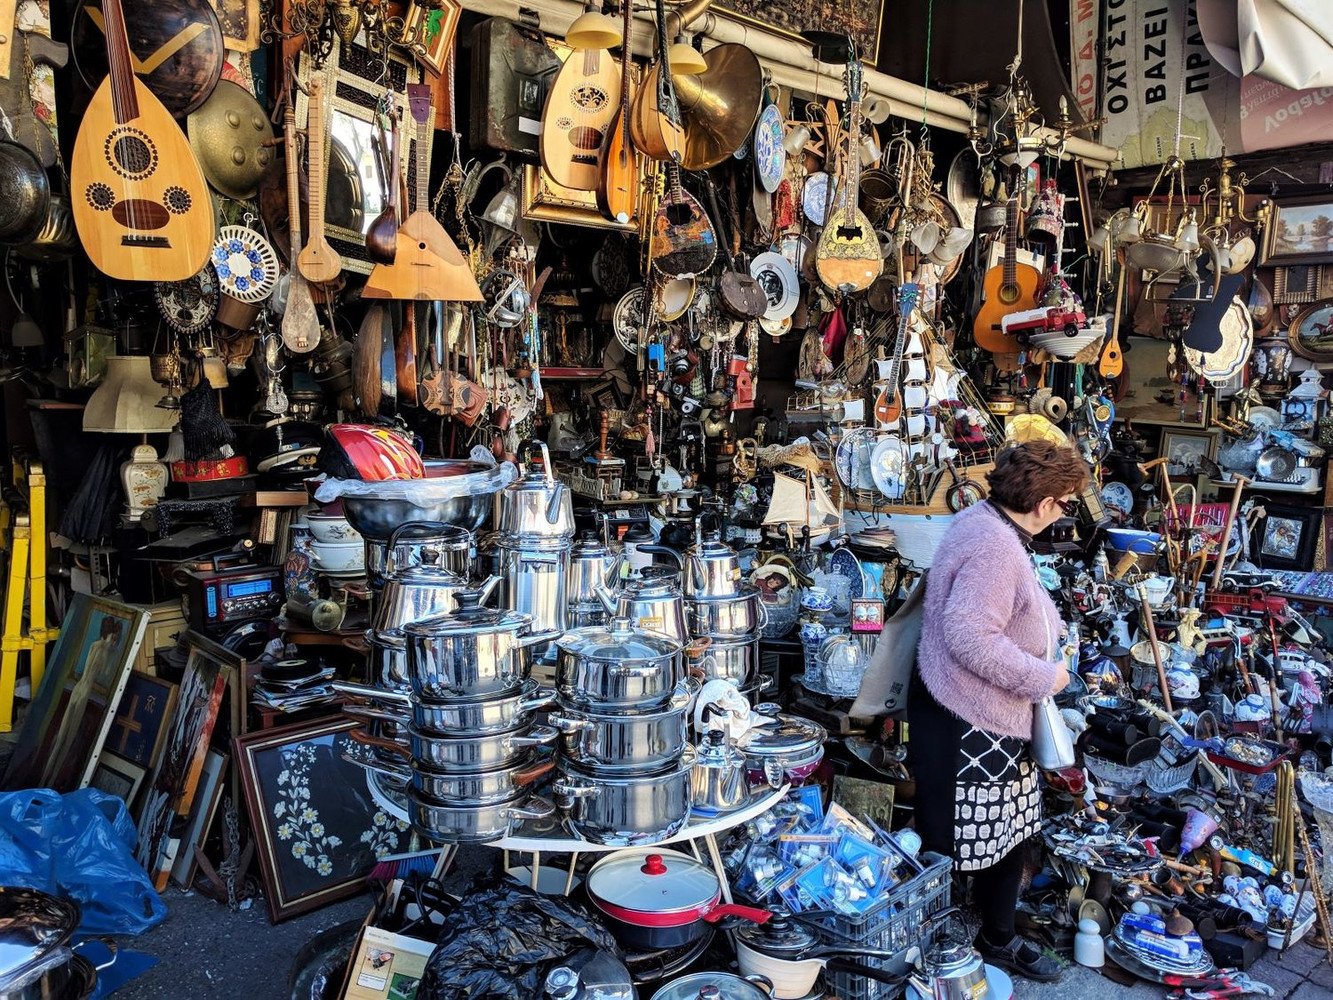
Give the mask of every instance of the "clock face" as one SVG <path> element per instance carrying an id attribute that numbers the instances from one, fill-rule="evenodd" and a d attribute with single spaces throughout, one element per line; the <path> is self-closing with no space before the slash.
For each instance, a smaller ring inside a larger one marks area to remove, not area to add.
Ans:
<path id="1" fill-rule="evenodd" d="M 158 307 L 167 323 L 179 333 L 193 333 L 202 330 L 212 321 L 218 307 L 218 286 L 216 274 L 211 266 L 207 266 L 190 278 L 175 282 L 158 282 L 155 287 L 155 297 Z"/>

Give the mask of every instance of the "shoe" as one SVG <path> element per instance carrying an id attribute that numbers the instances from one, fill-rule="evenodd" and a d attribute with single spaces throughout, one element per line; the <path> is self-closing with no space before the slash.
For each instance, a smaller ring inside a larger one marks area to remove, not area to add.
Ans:
<path id="1" fill-rule="evenodd" d="M 1041 983 L 1051 983 L 1059 981 L 1063 973 L 1063 966 L 1059 961 L 1043 952 L 1033 943 L 1015 935 L 1006 946 L 996 947 L 988 943 L 984 937 L 979 937 L 976 944 L 979 951 L 986 962 L 1013 974 Z"/>

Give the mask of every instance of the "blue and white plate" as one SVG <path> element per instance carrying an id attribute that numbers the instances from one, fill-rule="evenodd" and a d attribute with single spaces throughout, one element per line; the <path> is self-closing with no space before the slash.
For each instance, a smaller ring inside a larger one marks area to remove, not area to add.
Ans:
<path id="1" fill-rule="evenodd" d="M 753 149 L 756 176 L 763 188 L 770 193 L 776 191 L 784 175 L 786 155 L 783 145 L 783 118 L 776 105 L 768 104 L 760 113 L 755 126 Z"/>
<path id="2" fill-rule="evenodd" d="M 866 584 L 860 560 L 850 549 L 845 547 L 835 550 L 828 559 L 828 572 L 847 578 L 850 584 L 849 597 L 855 599 L 865 597 Z"/>

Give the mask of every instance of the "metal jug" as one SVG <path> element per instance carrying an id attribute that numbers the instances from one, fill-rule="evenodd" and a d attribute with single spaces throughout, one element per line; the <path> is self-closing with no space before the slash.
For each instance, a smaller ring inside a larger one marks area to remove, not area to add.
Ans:
<path id="1" fill-rule="evenodd" d="M 678 553 L 661 546 L 644 546 L 640 551 L 654 551 L 670 555 L 677 560 L 677 567 L 651 566 L 643 570 L 637 578 L 631 578 L 616 596 L 605 587 L 598 587 L 595 591 L 604 608 L 615 618 L 629 618 L 638 628 L 667 635 L 684 645 L 688 641 L 688 630 L 685 619 L 684 600 L 679 586 L 680 574 Z"/>
<path id="2" fill-rule="evenodd" d="M 568 583 L 570 575 L 570 550 L 567 540 L 514 540 L 501 535 L 496 541 L 493 554 L 497 562 L 497 572 L 503 583 L 501 603 L 510 610 L 532 616 L 531 633 L 547 635 L 554 638 L 568 630 Z"/>
<path id="3" fill-rule="evenodd" d="M 988 1000 L 991 994 L 982 957 L 972 944 L 972 934 L 957 907 L 951 907 L 930 918 L 918 967 L 924 978 L 914 975 L 908 978 L 922 994 L 935 1000 Z"/>
<path id="4" fill-rule="evenodd" d="M 528 441 L 520 445 L 518 453 L 520 477 L 498 494 L 499 512 L 498 531 L 512 543 L 528 539 L 572 539 L 575 530 L 571 493 L 567 486 L 555 479 L 548 449 L 544 443 Z M 541 451 L 543 465 L 541 470 L 528 471 L 522 459 L 535 447 Z"/>
<path id="5" fill-rule="evenodd" d="M 596 531 L 589 530 L 575 543 L 571 552 L 568 590 L 570 611 L 576 627 L 605 624 L 611 613 L 605 609 L 597 593 L 597 588 L 618 589 L 621 569 L 625 561 L 624 551 L 614 549 L 603 540 Z"/>
<path id="6" fill-rule="evenodd" d="M 696 522 L 696 540 L 686 553 L 684 560 L 684 593 L 695 600 L 736 596 L 739 592 L 742 576 L 737 554 L 730 546 L 721 541 L 721 530 L 702 532 L 702 515 Z"/>

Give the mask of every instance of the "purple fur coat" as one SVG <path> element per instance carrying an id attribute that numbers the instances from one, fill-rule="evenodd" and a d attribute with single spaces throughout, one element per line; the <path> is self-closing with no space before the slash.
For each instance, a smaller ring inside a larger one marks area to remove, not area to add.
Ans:
<path id="1" fill-rule="evenodd" d="M 1046 658 L 1059 653 L 1060 614 L 1035 576 L 1030 556 L 1014 528 L 988 503 L 980 503 L 958 513 L 941 541 L 928 576 L 918 657 L 921 678 L 940 705 L 969 724 L 993 733 L 1031 739 L 1034 703 L 1052 692 L 1060 665 Z"/>

